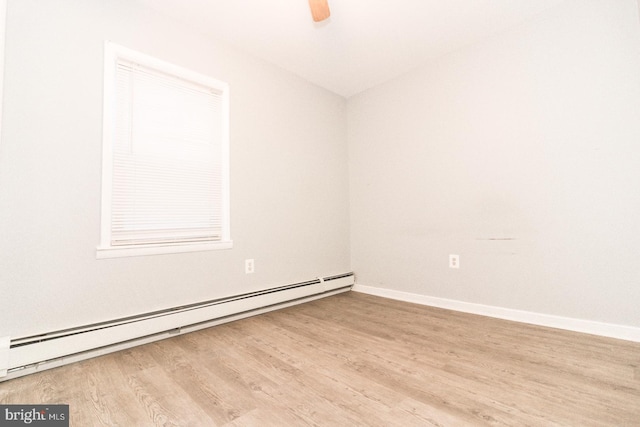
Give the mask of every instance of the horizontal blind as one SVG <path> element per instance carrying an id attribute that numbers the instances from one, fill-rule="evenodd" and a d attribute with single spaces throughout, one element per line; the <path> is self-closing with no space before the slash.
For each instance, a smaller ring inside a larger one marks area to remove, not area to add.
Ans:
<path id="1" fill-rule="evenodd" d="M 222 237 L 222 178 L 223 100 L 221 91 L 122 59 L 118 59 L 116 73 L 116 105 L 113 159 L 111 246 L 220 241 Z"/>

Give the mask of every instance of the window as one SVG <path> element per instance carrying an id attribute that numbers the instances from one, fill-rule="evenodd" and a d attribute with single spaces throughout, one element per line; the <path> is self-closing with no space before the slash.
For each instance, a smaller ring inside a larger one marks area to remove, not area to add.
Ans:
<path id="1" fill-rule="evenodd" d="M 96 257 L 101 258 L 230 248 L 232 244 L 229 233 L 228 150 L 228 86 L 224 83 L 108 42 L 105 47 L 102 212 L 101 240 Z"/>

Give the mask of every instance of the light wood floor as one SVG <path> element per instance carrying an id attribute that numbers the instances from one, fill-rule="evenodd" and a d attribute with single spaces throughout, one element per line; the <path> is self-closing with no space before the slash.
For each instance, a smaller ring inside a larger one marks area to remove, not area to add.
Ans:
<path id="1" fill-rule="evenodd" d="M 427 307 L 351 292 L 212 328 L 5 382 L 0 384 L 0 403 L 70 403 L 72 426 L 288 426 L 307 425 L 330 426 L 414 426 L 503 425 L 640 426 L 640 344 L 544 328 Z"/>

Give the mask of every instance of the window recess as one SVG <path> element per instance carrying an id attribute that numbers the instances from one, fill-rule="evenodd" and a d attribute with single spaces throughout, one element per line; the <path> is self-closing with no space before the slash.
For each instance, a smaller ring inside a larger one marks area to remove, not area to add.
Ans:
<path id="1" fill-rule="evenodd" d="M 98 258 L 229 248 L 232 244 L 229 231 L 228 142 L 228 85 L 213 79 L 108 42 L 105 49 L 105 102 L 103 148 L 103 172 L 101 241 L 97 253 Z"/>

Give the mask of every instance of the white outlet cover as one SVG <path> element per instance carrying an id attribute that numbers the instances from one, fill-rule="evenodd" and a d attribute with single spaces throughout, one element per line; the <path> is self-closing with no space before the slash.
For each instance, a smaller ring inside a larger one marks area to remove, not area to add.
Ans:
<path id="1" fill-rule="evenodd" d="M 449 257 L 449 267 L 452 268 L 458 269 L 459 267 L 459 255 L 455 254 L 450 254 Z"/>
<path id="2" fill-rule="evenodd" d="M 254 273 L 255 269 L 254 259 L 246 259 L 245 262 L 245 272 L 246 274 L 250 274 Z"/>

